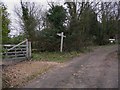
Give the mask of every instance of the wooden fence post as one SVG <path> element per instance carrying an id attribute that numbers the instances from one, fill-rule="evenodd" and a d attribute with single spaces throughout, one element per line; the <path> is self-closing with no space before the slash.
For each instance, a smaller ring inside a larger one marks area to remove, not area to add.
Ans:
<path id="1" fill-rule="evenodd" d="M 29 40 L 28 43 L 29 47 L 28 45 L 29 51 L 29 60 L 31 57 L 31 42 Z"/>
<path id="2" fill-rule="evenodd" d="M 28 47 L 29 49 L 28 44 L 28 38 L 26 41 L 26 57 L 28 60 L 29 56 L 29 50 Z"/>
<path id="3" fill-rule="evenodd" d="M 26 55 L 27 59 L 30 59 L 31 57 L 31 43 L 30 40 L 29 42 L 27 38 L 26 45 Z"/>

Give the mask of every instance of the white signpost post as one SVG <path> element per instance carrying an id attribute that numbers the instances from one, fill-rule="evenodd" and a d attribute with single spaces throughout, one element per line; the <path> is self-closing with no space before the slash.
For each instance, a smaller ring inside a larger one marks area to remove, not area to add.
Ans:
<path id="1" fill-rule="evenodd" d="M 67 37 L 63 35 L 65 34 L 62 32 L 61 33 L 57 33 L 58 36 L 61 36 L 61 41 L 60 52 L 62 52 L 63 46 L 63 37 Z"/>

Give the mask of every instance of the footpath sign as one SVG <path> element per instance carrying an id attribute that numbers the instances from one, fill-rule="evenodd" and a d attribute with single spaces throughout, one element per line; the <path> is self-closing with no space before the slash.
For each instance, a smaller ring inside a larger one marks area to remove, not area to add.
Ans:
<path id="1" fill-rule="evenodd" d="M 61 43 L 60 48 L 60 52 L 62 52 L 63 48 L 63 38 L 66 37 L 62 31 L 61 33 L 57 33 L 58 36 L 61 36 Z"/>

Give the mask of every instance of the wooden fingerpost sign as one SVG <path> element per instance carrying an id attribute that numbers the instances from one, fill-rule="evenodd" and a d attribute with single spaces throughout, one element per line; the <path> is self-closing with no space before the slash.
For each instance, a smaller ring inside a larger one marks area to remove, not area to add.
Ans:
<path id="1" fill-rule="evenodd" d="M 63 38 L 66 37 L 62 31 L 61 33 L 57 33 L 58 36 L 61 36 L 61 40 L 60 51 L 61 53 L 63 50 Z"/>

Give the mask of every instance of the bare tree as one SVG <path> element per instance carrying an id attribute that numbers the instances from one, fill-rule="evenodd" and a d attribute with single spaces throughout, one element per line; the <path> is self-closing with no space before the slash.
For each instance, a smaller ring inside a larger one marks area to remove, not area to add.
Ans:
<path id="1" fill-rule="evenodd" d="M 18 19 L 16 20 L 19 25 L 21 29 L 21 31 L 23 31 L 25 33 L 26 37 L 27 38 L 32 41 L 35 40 L 36 32 L 36 31 L 40 31 L 44 26 L 43 23 L 44 23 L 43 19 L 44 15 L 44 12 L 42 10 L 42 6 L 41 6 L 34 2 L 23 2 L 21 1 L 20 3 L 21 7 L 17 8 L 19 7 L 15 7 L 15 12 L 18 17 Z"/>

